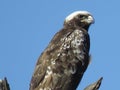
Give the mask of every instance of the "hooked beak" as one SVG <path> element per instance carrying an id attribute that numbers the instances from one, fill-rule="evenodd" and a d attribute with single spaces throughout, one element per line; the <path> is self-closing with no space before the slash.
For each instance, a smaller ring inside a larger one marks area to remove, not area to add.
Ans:
<path id="1" fill-rule="evenodd" d="M 94 24 L 95 22 L 94 18 L 90 15 L 89 17 L 88 15 L 88 18 L 86 22 L 90 24 Z"/>

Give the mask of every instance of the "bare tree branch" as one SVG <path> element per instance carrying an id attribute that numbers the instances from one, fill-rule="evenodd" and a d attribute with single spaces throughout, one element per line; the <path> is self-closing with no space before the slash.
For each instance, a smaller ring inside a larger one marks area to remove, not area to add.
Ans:
<path id="1" fill-rule="evenodd" d="M 99 80 L 94 83 L 87 86 L 84 90 L 98 90 L 99 89 L 102 82 L 103 77 L 102 76 Z"/>
<path id="2" fill-rule="evenodd" d="M 0 80 L 0 90 L 10 90 L 9 83 L 8 85 L 7 78 L 5 76 L 4 80 Z"/>

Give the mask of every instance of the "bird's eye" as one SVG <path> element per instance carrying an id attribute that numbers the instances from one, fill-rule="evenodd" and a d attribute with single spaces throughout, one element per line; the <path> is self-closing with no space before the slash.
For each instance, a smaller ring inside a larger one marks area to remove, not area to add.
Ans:
<path id="1" fill-rule="evenodd" d="M 81 15 L 78 17 L 83 18 L 84 18 L 84 15 Z"/>
<path id="2" fill-rule="evenodd" d="M 80 15 L 79 18 L 84 19 L 88 17 L 85 15 Z"/>
<path id="3" fill-rule="evenodd" d="M 83 19 L 84 17 L 85 19 L 85 15 L 79 15 L 79 18 Z"/>

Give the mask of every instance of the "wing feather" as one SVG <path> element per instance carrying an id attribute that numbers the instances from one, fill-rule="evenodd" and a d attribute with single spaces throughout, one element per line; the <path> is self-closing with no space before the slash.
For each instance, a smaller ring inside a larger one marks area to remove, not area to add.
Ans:
<path id="1" fill-rule="evenodd" d="M 86 67 L 88 64 L 88 60 L 89 54 L 88 56 L 89 48 L 89 36 L 85 30 L 75 30 L 67 29 L 69 30 L 63 29 L 55 35 L 48 46 L 45 50 L 41 55 L 40 58 L 39 58 L 35 68 L 34 74 L 33 74 L 30 86 L 30 90 L 38 90 L 37 88 L 39 88 L 39 90 L 71 90 L 75 90 L 75 85 L 76 87 L 80 80 L 79 78 L 82 77 L 83 74 L 86 68 L 83 67 Z M 83 70 L 83 73 L 79 73 L 79 72 Z M 76 80 L 78 82 L 73 82 Z"/>

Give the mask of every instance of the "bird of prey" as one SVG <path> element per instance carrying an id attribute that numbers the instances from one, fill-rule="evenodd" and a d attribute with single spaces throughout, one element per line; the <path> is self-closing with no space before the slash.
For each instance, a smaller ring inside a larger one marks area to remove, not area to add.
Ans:
<path id="1" fill-rule="evenodd" d="M 66 17 L 64 21 L 64 24 L 62 29 L 54 35 L 53 39 L 52 39 L 47 47 L 44 51 L 40 56 L 36 64 L 35 68 L 31 81 L 29 90 L 76 90 L 77 87 L 89 63 L 89 58 L 90 40 L 88 32 L 89 27 L 93 22 L 94 24 L 94 19 L 92 15 L 87 11 L 76 11 Z"/>

